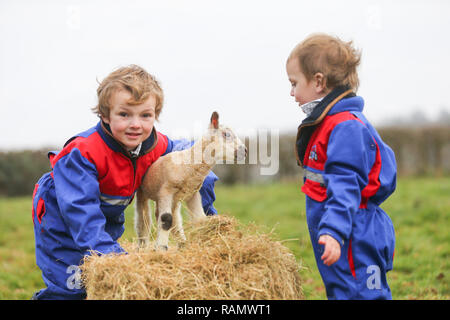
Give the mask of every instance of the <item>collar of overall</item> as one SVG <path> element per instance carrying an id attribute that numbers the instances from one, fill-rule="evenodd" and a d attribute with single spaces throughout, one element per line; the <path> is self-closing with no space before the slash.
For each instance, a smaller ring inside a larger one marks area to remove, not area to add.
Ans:
<path id="1" fill-rule="evenodd" d="M 121 152 L 121 153 L 130 158 L 136 158 L 140 156 L 144 155 L 154 149 L 157 143 L 158 138 L 154 127 L 149 137 L 139 145 L 136 149 L 131 151 L 127 151 L 126 147 L 121 143 L 113 136 L 112 131 L 109 125 L 102 120 L 100 120 L 100 130 L 102 130 L 103 136 L 107 141 L 107 144 L 115 151 Z"/>
<path id="2" fill-rule="evenodd" d="M 338 86 L 322 99 L 319 104 L 315 107 L 309 116 L 304 119 L 298 128 L 297 136 L 295 146 L 295 152 L 297 159 L 298 166 L 302 166 L 302 162 L 310 139 L 313 133 L 317 127 L 325 117 L 334 105 L 339 101 L 345 98 L 351 97 L 356 95 L 352 91 L 348 86 Z"/>

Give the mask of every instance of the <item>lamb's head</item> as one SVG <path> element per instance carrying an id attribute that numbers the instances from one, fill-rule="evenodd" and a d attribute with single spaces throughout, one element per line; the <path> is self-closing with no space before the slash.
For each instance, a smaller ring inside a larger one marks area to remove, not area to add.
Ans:
<path id="1" fill-rule="evenodd" d="M 215 162 L 223 161 L 225 163 L 244 160 L 247 154 L 247 149 L 238 136 L 234 133 L 232 129 L 226 126 L 219 125 L 219 116 L 217 112 L 213 112 L 211 118 L 208 132 L 206 136 L 207 144 L 204 155 L 208 156 L 209 155 L 213 158 Z"/>

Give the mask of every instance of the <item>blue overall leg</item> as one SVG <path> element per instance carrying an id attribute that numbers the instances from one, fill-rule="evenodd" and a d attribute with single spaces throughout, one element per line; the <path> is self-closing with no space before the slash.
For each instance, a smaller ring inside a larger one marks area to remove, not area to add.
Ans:
<path id="1" fill-rule="evenodd" d="M 82 262 L 83 256 L 68 235 L 68 231 L 61 218 L 55 195 L 53 180 L 49 174 L 45 174 L 39 181 L 33 200 L 33 219 L 36 247 L 36 262 L 42 273 L 42 277 L 46 287 L 35 294 L 32 299 L 50 299 L 54 300 L 65 299 L 83 299 L 87 296 L 81 284 L 79 264 Z"/>
<path id="2" fill-rule="evenodd" d="M 356 299 L 361 300 L 392 299 L 391 291 L 386 280 L 386 273 L 392 269 L 395 243 L 395 235 L 391 219 L 379 207 L 369 203 L 368 209 L 359 209 L 353 216 L 351 238 L 343 243 L 339 260 L 330 266 L 325 265 L 321 259 L 325 247 L 318 244 L 318 224 L 324 204 L 308 198 L 307 205 L 311 210 L 307 210 L 308 226 L 317 265 L 326 289 L 327 298 L 331 300 L 337 299 L 342 300 Z"/>
<path id="3" fill-rule="evenodd" d="M 390 217 L 380 208 L 374 204 L 369 202 L 367 209 L 361 209 L 353 216 L 352 250 L 356 279 L 358 283 L 358 294 L 357 299 L 368 299 L 372 300 L 379 299 L 392 299 L 391 291 L 387 282 L 386 273 L 393 269 L 393 261 L 395 245 L 395 231 Z"/>

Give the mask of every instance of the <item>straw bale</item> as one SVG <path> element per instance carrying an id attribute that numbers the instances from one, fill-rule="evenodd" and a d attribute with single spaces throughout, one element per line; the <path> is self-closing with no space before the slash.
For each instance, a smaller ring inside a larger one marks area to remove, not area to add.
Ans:
<path id="1" fill-rule="evenodd" d="M 264 233 L 254 225 L 242 226 L 234 218 L 224 215 L 209 218 L 200 224 L 187 223 L 186 232 L 187 242 L 181 247 L 171 246 L 167 252 L 157 252 L 150 247 L 140 250 L 135 242 L 127 242 L 121 243 L 127 253 L 122 255 L 112 254 L 100 256 L 95 254 L 87 256 L 82 267 L 82 277 L 88 299 L 142 299 L 161 300 L 165 299 L 182 300 L 266 299 L 274 300 L 303 299 L 301 283 L 299 272 L 300 266 L 291 252 L 280 241 L 275 241 L 272 233 Z"/>

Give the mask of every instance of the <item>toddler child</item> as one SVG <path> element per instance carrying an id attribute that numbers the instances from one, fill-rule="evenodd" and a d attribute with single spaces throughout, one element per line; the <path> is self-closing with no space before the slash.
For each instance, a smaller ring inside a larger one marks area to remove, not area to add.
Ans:
<path id="1" fill-rule="evenodd" d="M 356 68 L 360 61 L 360 54 L 348 43 L 327 34 L 313 34 L 297 45 L 289 55 L 286 66 L 288 77 L 292 85 L 291 94 L 307 116 L 299 126 L 295 147 L 297 160 L 304 170 L 304 183 L 301 189 L 306 195 L 306 218 L 317 265 L 325 286 L 328 299 L 392 299 L 391 292 L 385 275 L 393 266 L 395 238 L 393 225 L 390 218 L 379 206 L 394 192 L 396 185 L 396 165 L 394 153 L 382 140 L 377 132 L 362 114 L 364 103 L 363 98 L 356 95 L 359 82 Z"/>

